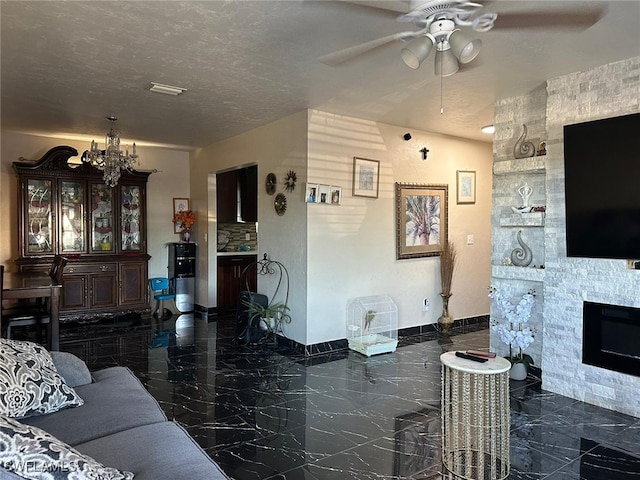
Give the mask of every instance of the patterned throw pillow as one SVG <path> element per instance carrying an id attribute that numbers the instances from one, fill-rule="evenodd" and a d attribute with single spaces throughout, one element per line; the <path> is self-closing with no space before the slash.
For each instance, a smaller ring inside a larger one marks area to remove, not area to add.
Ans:
<path id="1" fill-rule="evenodd" d="M 54 412 L 66 407 L 83 405 L 83 401 L 58 373 L 49 353 L 41 346 L 34 343 L 4 339 L 0 339 L 0 415 L 18 418 Z"/>
<path id="2" fill-rule="evenodd" d="M 114 468 L 106 467 L 90 457 L 86 456 L 39 428 L 22 424 L 17 420 L 0 416 L 0 467 L 12 472 L 26 479 L 48 479 L 91 480 L 95 479 L 106 480 L 131 480 L 135 475 L 130 472 L 123 472 Z"/>

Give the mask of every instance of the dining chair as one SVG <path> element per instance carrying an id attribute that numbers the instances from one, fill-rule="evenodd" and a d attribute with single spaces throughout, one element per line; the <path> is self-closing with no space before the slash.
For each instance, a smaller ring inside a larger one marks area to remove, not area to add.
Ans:
<path id="1" fill-rule="evenodd" d="M 176 315 L 180 313 L 175 303 L 176 295 L 170 291 L 170 283 L 168 277 L 154 277 L 149 279 L 149 288 L 156 303 L 151 316 L 158 318 L 165 318 L 165 310 L 169 310 L 171 315 Z M 170 302 L 171 309 L 166 308 L 165 304 L 166 300 Z"/>
<path id="2" fill-rule="evenodd" d="M 42 339 L 42 326 L 50 323 L 50 299 L 46 298 L 43 302 L 37 302 L 33 304 L 18 304 L 2 311 L 2 328 L 6 333 L 6 338 L 12 339 L 12 328 L 17 327 L 36 325 L 36 340 L 39 344 Z M 60 255 L 56 255 L 47 274 L 58 284 L 62 284 L 64 269 L 69 260 L 65 257 Z"/>

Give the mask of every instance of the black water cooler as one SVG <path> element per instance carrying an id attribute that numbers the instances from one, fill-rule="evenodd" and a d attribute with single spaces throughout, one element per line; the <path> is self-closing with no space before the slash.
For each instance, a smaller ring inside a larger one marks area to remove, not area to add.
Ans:
<path id="1" fill-rule="evenodd" d="M 168 277 L 173 290 L 176 295 L 176 305 L 179 311 L 183 313 L 194 311 L 196 260 L 197 244 L 193 243 L 169 243 L 168 264 Z"/>

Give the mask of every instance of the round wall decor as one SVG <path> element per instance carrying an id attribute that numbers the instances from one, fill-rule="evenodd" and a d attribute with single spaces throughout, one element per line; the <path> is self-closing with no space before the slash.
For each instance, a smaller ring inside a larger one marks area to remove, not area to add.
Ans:
<path id="1" fill-rule="evenodd" d="M 285 178 L 284 185 L 285 190 L 290 192 L 294 191 L 296 185 L 297 179 L 297 175 L 295 171 L 291 170 L 289 170 Z"/>
<path id="2" fill-rule="evenodd" d="M 277 183 L 277 178 L 275 174 L 274 173 L 270 173 L 266 176 L 265 183 L 265 189 L 267 194 L 272 195 L 274 194 L 276 189 Z"/>
<path id="3" fill-rule="evenodd" d="M 274 208 L 276 212 L 279 216 L 283 216 L 286 212 L 287 204 L 286 196 L 282 193 L 278 193 L 275 198 L 274 203 Z"/>

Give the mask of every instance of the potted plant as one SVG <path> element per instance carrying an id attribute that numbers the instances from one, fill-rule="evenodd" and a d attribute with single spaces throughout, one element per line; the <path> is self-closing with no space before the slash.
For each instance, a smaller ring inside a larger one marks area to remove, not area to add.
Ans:
<path id="1" fill-rule="evenodd" d="M 507 358 L 512 364 L 510 375 L 513 380 L 524 380 L 530 367 L 534 363 L 533 358 L 523 352 L 534 340 L 534 331 L 526 324 L 530 318 L 535 301 L 535 290 L 530 290 L 522 296 L 516 306 L 496 288 L 491 286 L 489 295 L 495 302 L 498 309 L 507 322 L 502 323 L 492 319 L 491 329 L 499 334 L 501 341 L 509 346 L 509 354 Z M 514 356 L 514 349 L 518 350 Z"/>
<path id="2" fill-rule="evenodd" d="M 172 221 L 181 229 L 182 238 L 184 242 L 189 242 L 191 237 L 191 229 L 195 223 L 195 213 L 190 210 L 186 211 L 182 210 L 174 214 Z"/>
<path id="3" fill-rule="evenodd" d="M 268 304 L 266 307 L 258 304 L 246 301 L 242 302 L 247 308 L 248 313 L 253 317 L 259 317 L 261 320 L 261 326 L 263 325 L 266 330 L 274 333 L 282 330 L 280 326 L 284 323 L 288 324 L 291 322 L 291 318 L 289 314 L 290 309 L 286 304 L 279 302 Z"/>
<path id="4" fill-rule="evenodd" d="M 451 288 L 453 275 L 455 270 L 456 262 L 456 250 L 454 244 L 448 241 L 443 245 L 443 249 L 440 256 L 440 263 L 441 283 L 442 289 L 440 295 L 442 297 L 443 307 L 442 315 L 438 318 L 438 322 L 444 332 L 448 332 L 450 327 L 453 322 L 453 318 L 449 315 L 448 308 L 449 300 L 452 294 Z"/>

